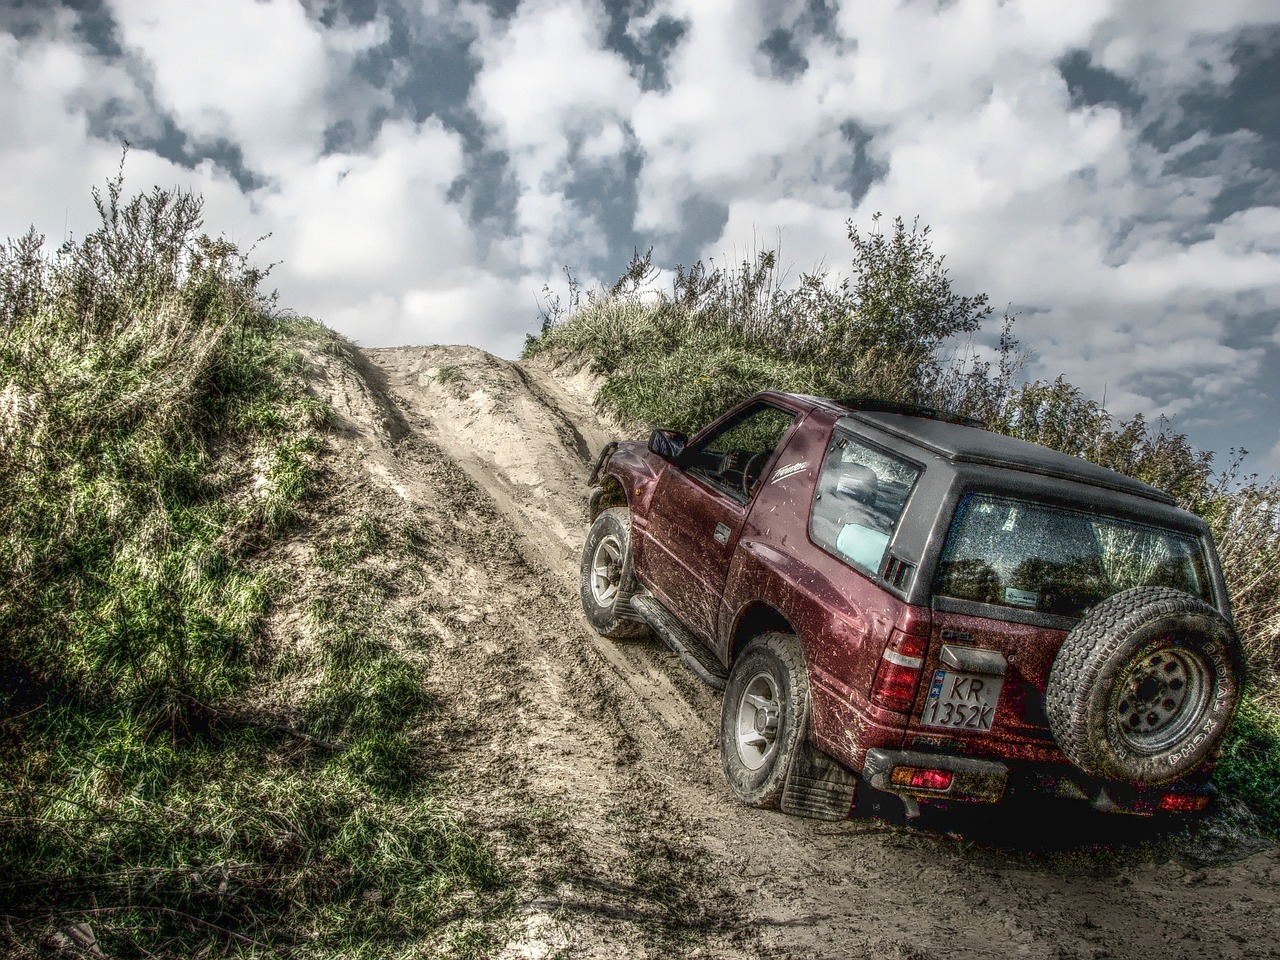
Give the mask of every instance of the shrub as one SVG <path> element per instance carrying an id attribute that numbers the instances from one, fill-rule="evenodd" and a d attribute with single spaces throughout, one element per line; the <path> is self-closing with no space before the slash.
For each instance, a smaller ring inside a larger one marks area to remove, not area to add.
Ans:
<path id="1" fill-rule="evenodd" d="M 81 242 L 69 241 L 47 260 L 35 231 L 0 250 L 0 476 L 7 493 L 0 508 L 0 657 L 26 682 L 56 697 L 101 707 L 124 704 L 158 724 L 180 725 L 191 704 L 214 704 L 239 682 L 252 629 L 266 599 L 262 582 L 235 561 L 259 537 L 279 529 L 310 485 L 307 461 L 323 411 L 297 387 L 286 338 L 290 325 L 271 316 L 256 287 L 262 275 L 231 245 L 199 234 L 201 201 L 190 194 L 157 190 L 123 203 L 118 176 L 104 195 L 93 193 L 102 224 Z"/>
<path id="2" fill-rule="evenodd" d="M 383 645 L 372 663 L 358 659 L 352 646 L 370 626 L 355 619 L 368 584 L 336 573 L 383 545 L 386 533 L 366 520 L 327 569 L 337 580 L 327 598 L 343 619 L 318 628 L 326 673 L 303 713 L 314 734 L 247 713 L 238 697 L 264 668 L 288 673 L 261 648 L 262 615 L 288 582 L 273 570 L 264 550 L 289 529 L 320 480 L 318 453 L 328 411 L 306 391 L 300 345 L 332 346 L 335 337 L 317 324 L 278 314 L 258 288 L 264 274 L 232 245 L 201 234 L 201 200 L 188 193 L 158 190 L 125 201 L 119 175 L 95 199 L 101 223 L 91 234 L 48 255 L 35 230 L 0 249 L 0 600 L 0 900 L 0 954 L 26 957 L 58 950 L 69 926 L 88 921 L 108 956 L 255 955 L 304 944 L 312 955 L 386 952 L 380 946 L 431 930 L 454 894 L 492 889 L 503 876 L 483 841 L 424 784 L 407 732 L 426 704 L 418 671 Z"/>

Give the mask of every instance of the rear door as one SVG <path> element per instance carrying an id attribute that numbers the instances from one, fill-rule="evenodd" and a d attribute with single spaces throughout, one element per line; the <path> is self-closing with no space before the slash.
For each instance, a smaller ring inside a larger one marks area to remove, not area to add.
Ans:
<path id="1" fill-rule="evenodd" d="M 967 742 L 974 752 L 1013 759 L 1058 763 L 1062 758 L 1049 732 L 1043 697 L 1052 663 L 1067 631 L 1038 625 L 1004 621 L 935 609 L 932 622 L 932 638 L 910 727 L 916 745 L 946 746 L 957 741 Z"/>
<path id="2" fill-rule="evenodd" d="M 764 402 L 752 405 L 705 436 L 696 438 L 679 458 L 682 466 L 668 465 L 661 473 L 649 512 L 643 579 L 661 601 L 693 632 L 707 642 L 714 636 L 716 615 L 732 557 L 760 479 L 770 467 L 795 419 L 795 413 Z"/>
<path id="3" fill-rule="evenodd" d="M 935 587 L 933 637 L 912 723 L 919 736 L 968 740 L 974 750 L 1017 759 L 1061 759 L 1049 732 L 1043 698 L 1053 663 L 1064 637 L 1086 611 L 1120 590 L 1140 586 L 1168 586 L 1212 602 L 1213 588 L 1203 547 L 1194 536 L 1134 520 L 1015 496 L 973 492 L 961 497 L 942 555 Z"/>

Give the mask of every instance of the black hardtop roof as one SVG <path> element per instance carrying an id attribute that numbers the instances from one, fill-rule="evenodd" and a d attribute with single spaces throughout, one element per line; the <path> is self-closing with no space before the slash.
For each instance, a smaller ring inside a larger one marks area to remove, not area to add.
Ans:
<path id="1" fill-rule="evenodd" d="M 959 418 L 951 414 L 922 408 L 911 412 L 889 412 L 885 404 L 869 403 L 859 410 L 856 400 L 846 403 L 816 397 L 801 397 L 816 402 L 838 416 L 853 419 L 926 449 L 953 462 L 1000 467 L 1081 482 L 1174 506 L 1177 502 L 1162 490 L 1086 460 L 1033 443 L 955 421 Z"/>

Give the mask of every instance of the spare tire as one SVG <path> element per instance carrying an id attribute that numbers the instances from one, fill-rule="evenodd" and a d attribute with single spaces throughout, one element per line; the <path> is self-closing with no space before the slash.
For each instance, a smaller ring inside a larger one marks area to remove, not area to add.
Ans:
<path id="1" fill-rule="evenodd" d="M 1215 609 L 1184 592 L 1164 587 L 1139 587 L 1117 593 L 1090 609 L 1065 639 L 1055 659 L 1047 683 L 1045 705 L 1051 731 L 1065 756 L 1087 773 L 1106 778 L 1146 783 L 1164 783 L 1196 771 L 1210 757 L 1234 719 L 1243 680 L 1243 661 L 1240 644 L 1230 624 Z"/>

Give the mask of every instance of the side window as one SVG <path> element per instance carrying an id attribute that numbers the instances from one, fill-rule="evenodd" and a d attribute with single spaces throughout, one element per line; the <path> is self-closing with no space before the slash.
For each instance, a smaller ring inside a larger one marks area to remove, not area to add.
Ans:
<path id="1" fill-rule="evenodd" d="M 878 573 L 888 546 L 904 511 L 909 494 L 921 471 L 916 465 L 879 451 L 837 431 L 826 455 L 818 482 L 810 522 L 810 534 L 815 542 L 844 561 L 871 574 Z"/>
<path id="2" fill-rule="evenodd" d="M 794 420 L 794 415 L 772 406 L 759 405 L 708 437 L 695 448 L 682 455 L 690 471 L 739 499 L 749 498 L 757 484 L 771 455 Z"/>

